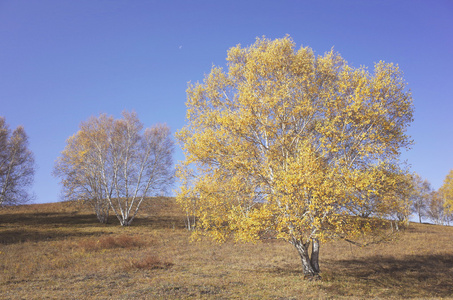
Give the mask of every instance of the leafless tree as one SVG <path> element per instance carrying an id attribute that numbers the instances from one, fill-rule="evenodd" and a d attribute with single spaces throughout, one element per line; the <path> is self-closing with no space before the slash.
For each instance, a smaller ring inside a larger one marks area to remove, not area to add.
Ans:
<path id="1" fill-rule="evenodd" d="M 440 192 L 436 191 L 432 191 L 429 196 L 429 204 L 427 208 L 427 215 L 434 224 L 441 225 L 445 224 L 446 222 L 446 216 L 444 208 L 444 200 Z"/>
<path id="2" fill-rule="evenodd" d="M 141 205 L 148 197 L 160 194 L 168 189 L 173 181 L 173 162 L 172 158 L 174 147 L 170 134 L 170 129 L 164 124 L 159 124 L 143 130 L 143 125 L 139 120 L 136 113 L 123 112 L 123 118 L 116 120 L 105 115 L 91 118 L 87 121 L 81 123 L 79 131 L 67 141 L 67 145 L 61 156 L 57 161 L 54 174 L 62 179 L 65 199 L 79 199 L 93 204 L 98 218 L 102 222 L 107 222 L 109 211 L 112 210 L 123 226 L 130 225 L 137 214 Z"/>
<path id="3" fill-rule="evenodd" d="M 34 177 L 34 158 L 32 153 L 28 148 L 28 138 L 23 127 L 19 125 L 11 134 L 11 131 L 6 123 L 5 118 L 0 117 L 0 206 L 7 205 L 15 205 L 24 203 L 32 199 L 32 195 L 28 193 L 27 189 L 32 185 Z"/>
<path id="4" fill-rule="evenodd" d="M 419 174 L 413 174 L 412 179 L 412 192 L 410 198 L 412 205 L 412 211 L 417 215 L 419 219 L 419 223 L 421 223 L 423 217 L 429 216 L 428 211 L 429 210 L 430 198 L 432 194 L 432 189 L 431 185 L 429 181 L 421 178 Z"/>

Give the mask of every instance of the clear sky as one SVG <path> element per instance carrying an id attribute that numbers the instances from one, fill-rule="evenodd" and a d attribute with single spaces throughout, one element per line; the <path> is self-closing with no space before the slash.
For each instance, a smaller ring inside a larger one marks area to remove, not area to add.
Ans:
<path id="1" fill-rule="evenodd" d="M 253 44 L 256 37 L 281 38 L 288 33 L 299 46 L 309 46 L 319 55 L 334 47 L 353 67 L 368 66 L 372 71 L 374 63 L 382 60 L 399 64 L 412 91 L 415 107 L 415 120 L 409 131 L 415 141 L 414 148 L 402 156 L 412 165 L 412 169 L 431 182 L 437 190 L 453 164 L 453 1 L 449 0 L 395 0 L 267 1 L 202 1 L 194 0 L 188 1 L 41 0 L 37 1 L 11 0 L 0 0 L 0 114 L 12 128 L 23 125 L 30 139 L 30 149 L 34 151 L 37 167 L 33 189 L 39 203 L 60 201 L 60 184 L 51 174 L 55 160 L 64 147 L 66 139 L 77 131 L 79 123 L 92 115 L 105 113 L 120 117 L 122 110 L 135 110 L 146 127 L 158 122 L 166 122 L 174 132 L 184 126 L 187 82 L 201 81 L 214 65 L 224 66 L 227 50 L 238 44 L 245 46 Z M 175 160 L 183 160 L 182 150 L 177 149 Z"/>

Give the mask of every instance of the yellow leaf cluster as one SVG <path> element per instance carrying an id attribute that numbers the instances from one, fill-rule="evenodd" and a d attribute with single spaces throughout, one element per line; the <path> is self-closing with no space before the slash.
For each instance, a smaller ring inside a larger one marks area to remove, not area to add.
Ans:
<path id="1" fill-rule="evenodd" d="M 440 193 L 442 196 L 444 200 L 444 207 L 448 213 L 449 213 L 453 214 L 453 170 L 450 170 L 450 171 L 446 177 L 441 188 L 440 189 Z"/>

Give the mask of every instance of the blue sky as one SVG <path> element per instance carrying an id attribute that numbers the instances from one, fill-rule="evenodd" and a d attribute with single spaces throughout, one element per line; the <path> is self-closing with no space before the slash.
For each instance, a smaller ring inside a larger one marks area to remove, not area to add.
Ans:
<path id="1" fill-rule="evenodd" d="M 42 0 L 38 1 L 0 0 L 0 113 L 12 128 L 22 124 L 30 137 L 30 148 L 34 152 L 37 166 L 33 190 L 36 194 L 38 203 L 59 201 L 60 189 L 58 181 L 51 174 L 55 160 L 64 147 L 66 139 L 77 131 L 79 123 L 92 115 L 105 113 L 120 117 L 122 110 L 135 110 L 146 127 L 165 121 L 174 132 L 184 126 L 187 82 L 201 81 L 214 65 L 224 66 L 227 50 L 238 44 L 245 46 L 253 44 L 256 37 L 281 38 L 288 33 L 299 46 L 309 46 L 319 55 L 334 47 L 353 67 L 367 66 L 372 70 L 374 63 L 382 60 L 399 64 L 412 91 L 415 107 L 415 120 L 409 131 L 415 141 L 414 148 L 402 156 L 412 165 L 412 169 L 431 182 L 436 189 L 440 187 L 449 170 L 453 168 L 453 9 L 453 1 L 429 0 L 392 1 L 388 0 L 274 1 L 162 1 Z M 183 160 L 182 151 L 178 149 L 174 160 Z"/>

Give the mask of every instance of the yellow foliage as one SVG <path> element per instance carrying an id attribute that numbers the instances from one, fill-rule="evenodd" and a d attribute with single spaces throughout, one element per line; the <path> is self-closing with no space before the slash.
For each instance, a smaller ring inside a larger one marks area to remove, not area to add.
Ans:
<path id="1" fill-rule="evenodd" d="M 447 212 L 451 214 L 453 214 L 453 170 L 450 170 L 449 174 L 447 175 L 441 188 L 440 187 L 440 192 L 444 200 L 444 207 Z"/>
<path id="2" fill-rule="evenodd" d="M 190 84 L 187 90 L 187 125 L 176 134 L 185 152 L 185 161 L 181 162 L 177 174 L 183 185 L 177 196 L 179 203 L 197 217 L 197 228 L 221 242 L 233 232 L 237 240 L 250 241 L 259 239 L 264 232 L 271 232 L 288 241 L 328 240 L 333 238 L 354 236 L 372 230 L 371 223 L 355 217 L 370 216 L 387 216 L 400 212 L 408 207 L 405 197 L 408 177 L 398 166 L 398 157 L 401 150 L 412 143 L 406 132 L 413 113 L 412 100 L 397 66 L 380 62 L 376 64 L 372 74 L 364 68 L 353 68 L 338 54 L 332 51 L 318 57 L 307 47 L 296 50 L 291 37 L 274 40 L 259 38 L 249 47 L 243 48 L 239 45 L 230 49 L 227 58 L 227 70 L 215 66 L 202 83 Z"/>

